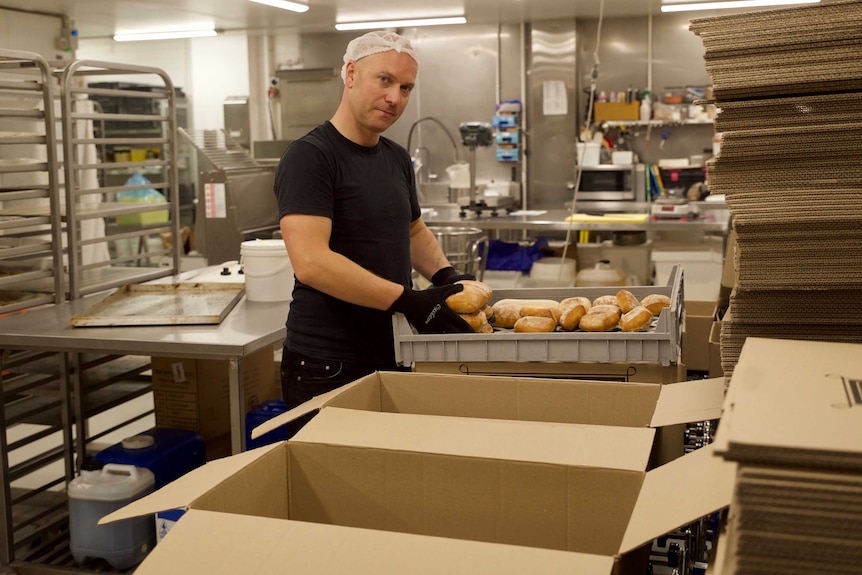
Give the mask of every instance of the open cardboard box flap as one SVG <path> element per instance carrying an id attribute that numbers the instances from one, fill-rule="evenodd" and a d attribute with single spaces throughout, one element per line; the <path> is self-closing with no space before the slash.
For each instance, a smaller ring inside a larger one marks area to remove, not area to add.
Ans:
<path id="1" fill-rule="evenodd" d="M 714 419 L 720 416 L 725 386 L 723 377 L 669 384 L 629 383 L 535 378 L 391 372 L 376 372 L 340 388 L 319 396 L 264 423 L 252 430 L 251 437 L 256 438 L 301 416 L 329 406 L 361 410 L 484 418 L 604 425 L 657 427 Z"/>
<path id="2" fill-rule="evenodd" d="M 249 516 L 274 516 L 282 520 L 313 520 L 301 513 L 312 507 L 368 519 L 356 509 L 383 509 L 377 500 L 361 499 L 380 491 L 381 482 L 356 467 L 370 465 L 372 474 L 397 473 L 383 483 L 403 478 L 404 466 L 387 467 L 386 462 L 408 463 L 415 472 L 469 469 L 468 476 L 446 475 L 447 479 L 464 481 L 445 485 L 447 499 L 424 501 L 434 513 L 463 512 L 447 498 L 452 494 L 471 505 L 475 503 L 458 490 L 466 486 L 478 494 L 499 485 L 482 481 L 472 470 L 491 469 L 494 477 L 514 479 L 516 485 L 530 485 L 533 477 L 576 477 L 583 474 L 632 479 L 635 489 L 630 510 L 611 519 L 619 536 L 605 552 L 569 547 L 556 543 L 514 544 L 607 556 L 613 559 L 683 525 L 729 505 L 733 486 L 735 465 L 714 456 L 710 445 L 651 471 L 644 472 L 650 442 L 637 440 L 640 448 L 621 449 L 615 469 L 590 468 L 590 461 L 601 464 L 595 453 L 580 449 L 581 442 L 601 441 L 607 450 L 612 443 L 648 436 L 655 430 L 531 422 L 483 420 L 465 418 L 367 412 L 332 408 L 325 409 L 289 441 L 247 452 L 200 467 L 156 492 L 104 517 L 100 523 L 176 508 L 221 511 Z M 596 521 L 608 521 L 602 502 L 590 501 L 594 515 L 583 516 L 576 509 L 562 510 L 562 531 L 548 528 L 552 517 L 533 498 L 546 496 L 545 489 L 510 492 L 518 501 L 503 511 L 509 522 L 520 524 L 522 513 L 528 522 L 527 537 L 539 526 L 559 540 L 567 540 L 565 525 L 574 520 L 584 531 L 592 531 Z M 422 534 L 495 543 L 513 543 L 497 539 L 421 532 Z M 404 513 L 413 505 L 403 506 L 404 489 L 396 490 L 397 499 L 385 501 Z M 616 500 L 611 486 L 602 485 L 609 502 Z M 429 488 L 440 490 L 441 484 L 425 483 L 422 492 Z M 543 516 L 541 523 L 530 524 L 538 512 Z M 498 506 L 500 499 L 497 495 L 485 498 Z M 322 499 L 311 501 L 308 493 L 319 494 Z M 251 526 L 249 538 L 262 529 Z M 211 528 L 201 525 L 202 539 Z M 351 494 L 345 510 L 345 488 Z M 558 446 L 535 448 L 549 442 Z M 565 490 L 571 479 L 560 483 Z M 585 573 L 611 572 L 594 569 Z M 694 491 L 692 485 L 705 486 Z"/>
<path id="3" fill-rule="evenodd" d="M 235 575 L 239 573 L 317 575 L 362 574 L 384 575 L 393 574 L 436 575 L 440 573 L 492 573 L 502 575 L 519 575 L 530 572 L 565 575 L 588 575 L 611 572 L 613 557 L 452 539 L 286 520 L 234 515 L 191 509 L 135 571 L 139 575 L 163 575 L 167 573 L 181 573 L 189 575 Z"/>

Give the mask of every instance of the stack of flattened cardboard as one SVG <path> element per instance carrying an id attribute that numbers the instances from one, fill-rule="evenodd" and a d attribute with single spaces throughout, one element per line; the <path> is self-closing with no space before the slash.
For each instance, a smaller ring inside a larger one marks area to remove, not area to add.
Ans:
<path id="1" fill-rule="evenodd" d="M 737 463 L 737 478 L 730 515 L 724 574 L 749 574 L 858 573 L 862 558 L 862 401 L 862 345 L 755 338 L 747 338 L 729 388 L 715 446 L 716 452 Z"/>
<path id="2" fill-rule="evenodd" d="M 862 60 L 849 54 L 862 54 L 862 1 L 841 0 L 827 4 L 693 20 L 690 28 L 704 40 L 706 67 L 713 80 L 717 108 L 716 131 L 722 133 L 721 153 L 707 164 L 711 192 L 725 195 L 737 237 L 735 254 L 736 284 L 721 331 L 721 363 L 729 382 L 746 337 L 762 337 L 860 343 L 862 338 L 862 232 L 862 139 L 857 136 L 862 125 Z"/>

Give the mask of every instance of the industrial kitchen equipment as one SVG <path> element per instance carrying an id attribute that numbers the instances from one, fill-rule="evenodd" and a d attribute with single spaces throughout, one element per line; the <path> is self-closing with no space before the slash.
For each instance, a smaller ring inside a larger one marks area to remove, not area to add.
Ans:
<path id="1" fill-rule="evenodd" d="M 196 250 L 205 256 L 210 265 L 239 260 L 241 243 L 248 240 L 272 238 L 278 227 L 278 210 L 273 185 L 277 163 L 258 160 L 251 157 L 248 151 L 221 130 L 187 130 L 180 128 L 180 133 L 188 139 L 213 168 L 208 170 L 202 168 L 199 177 L 199 195 L 196 207 L 194 242 Z"/>
<path id="2" fill-rule="evenodd" d="M 459 129 L 463 145 L 467 146 L 469 151 L 468 161 L 470 178 L 469 193 L 469 204 L 461 206 L 460 216 L 465 217 L 470 210 L 480 215 L 483 210 L 491 210 L 491 216 L 498 216 L 498 209 L 512 209 L 515 202 L 514 198 L 507 196 L 482 197 L 477 199 L 476 172 L 476 162 L 475 153 L 477 147 L 485 147 L 492 146 L 493 140 L 492 124 L 479 122 L 465 122 L 460 124 Z"/>

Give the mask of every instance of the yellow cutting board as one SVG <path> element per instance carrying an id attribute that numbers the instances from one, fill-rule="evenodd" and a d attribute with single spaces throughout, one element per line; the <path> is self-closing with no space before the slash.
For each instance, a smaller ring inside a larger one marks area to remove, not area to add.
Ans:
<path id="1" fill-rule="evenodd" d="M 645 213 L 631 214 L 632 213 L 618 214 L 606 214 L 602 215 L 582 214 L 577 213 L 569 216 L 565 219 L 566 222 L 583 223 L 646 223 L 650 214 Z"/>

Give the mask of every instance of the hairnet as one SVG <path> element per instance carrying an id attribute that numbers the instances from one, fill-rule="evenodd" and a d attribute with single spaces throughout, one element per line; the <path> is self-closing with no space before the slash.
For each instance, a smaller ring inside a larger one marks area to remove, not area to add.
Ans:
<path id="1" fill-rule="evenodd" d="M 343 58 L 344 63 L 341 70 L 342 80 L 346 80 L 346 66 L 349 61 L 357 61 L 367 56 L 392 50 L 410 55 L 418 64 L 419 60 L 418 53 L 407 39 L 397 33 L 385 31 L 372 31 L 350 41 Z"/>

